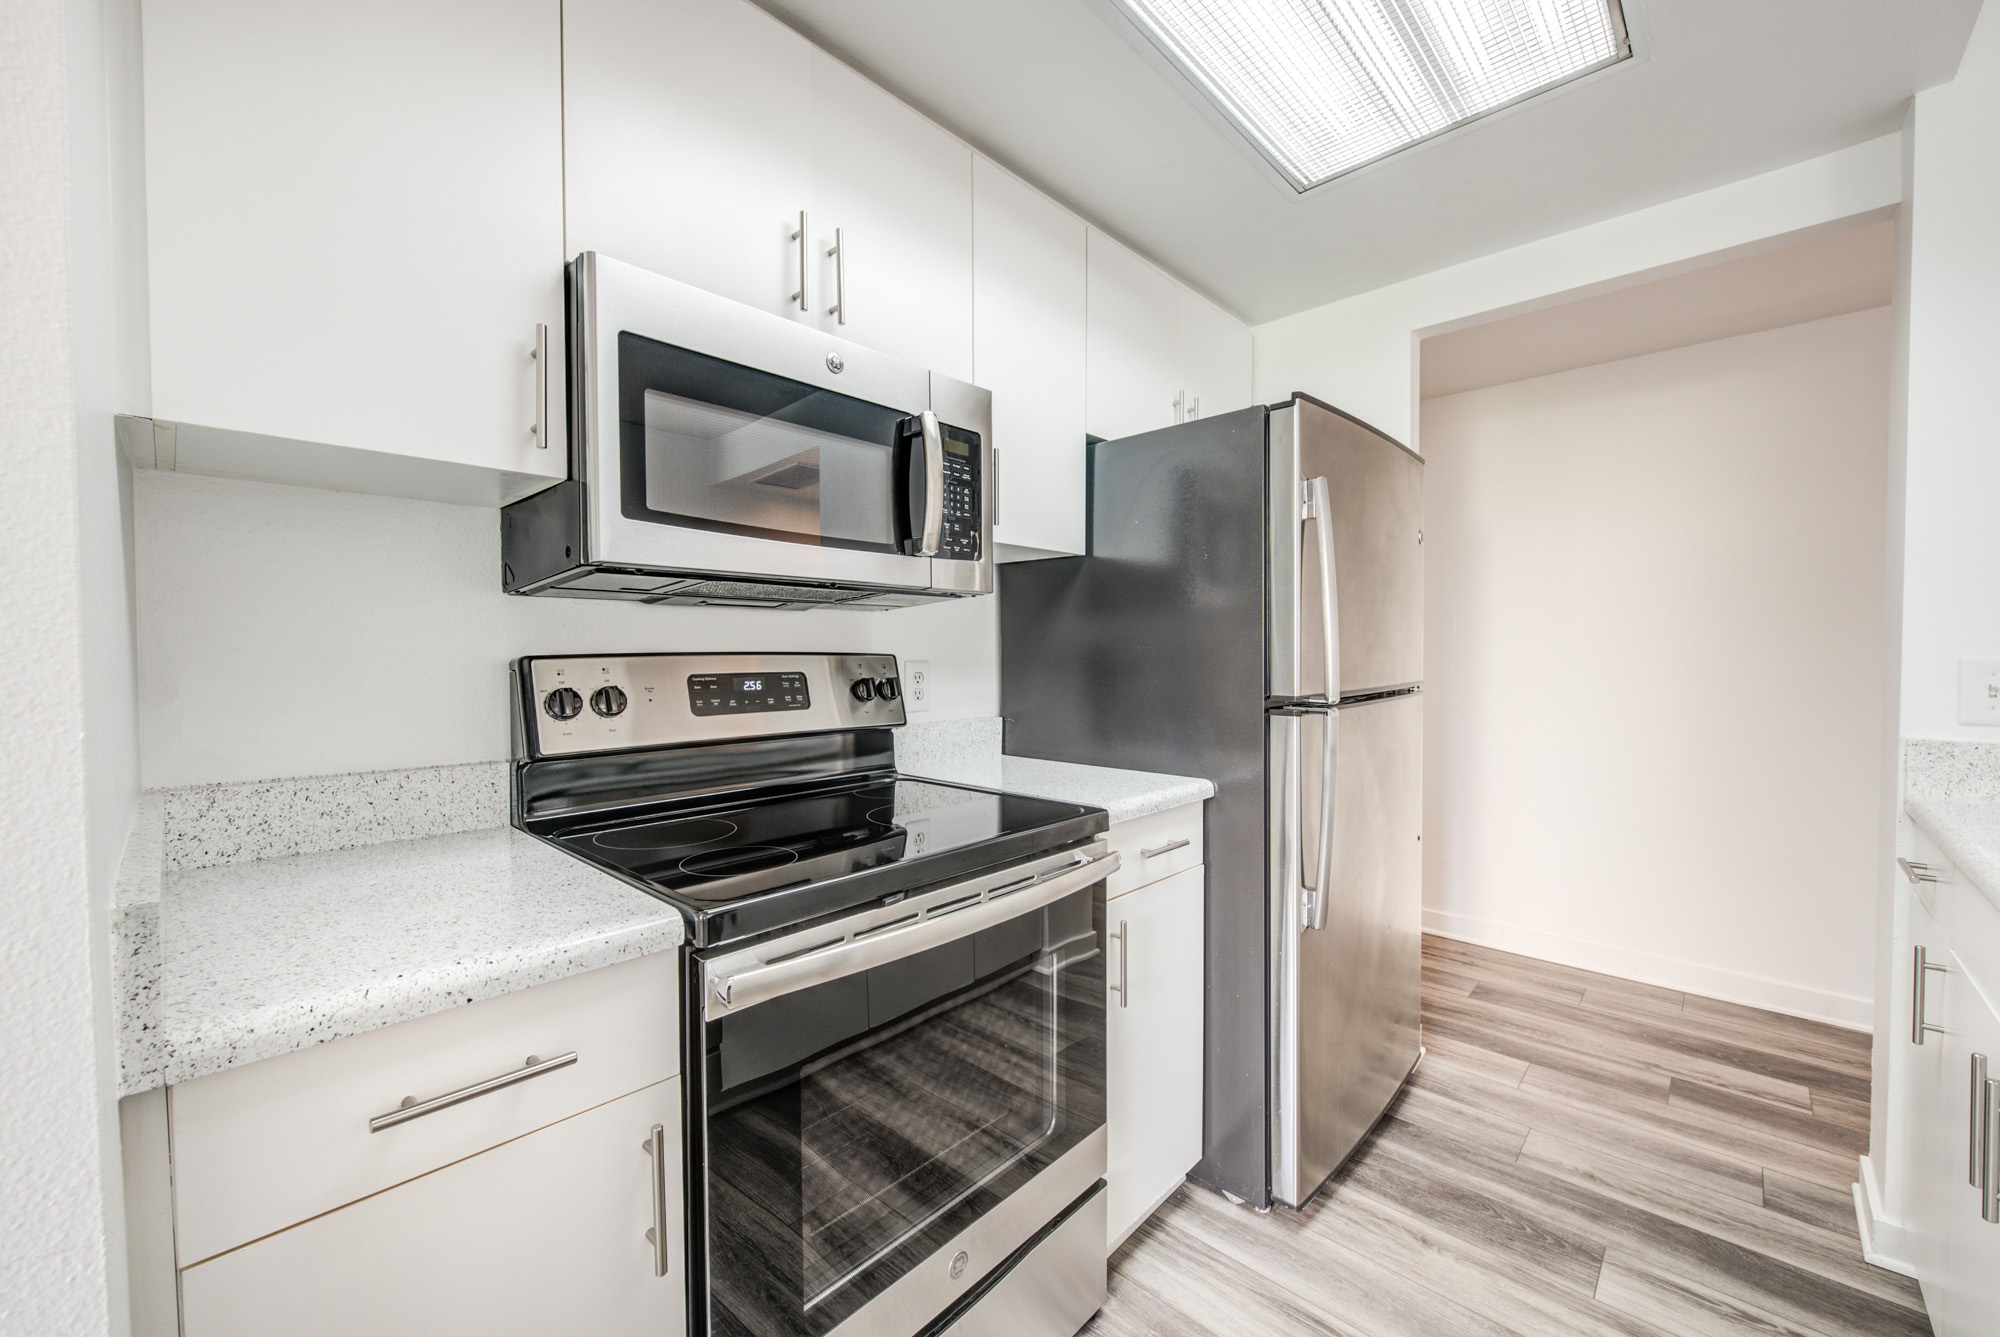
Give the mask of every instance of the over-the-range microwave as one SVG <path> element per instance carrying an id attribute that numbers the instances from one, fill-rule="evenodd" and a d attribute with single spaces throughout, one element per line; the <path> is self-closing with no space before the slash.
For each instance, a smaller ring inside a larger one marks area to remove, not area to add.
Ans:
<path id="1" fill-rule="evenodd" d="M 766 607 L 893 608 L 993 591 L 991 397 L 985 390 L 599 254 L 585 252 L 568 266 L 569 479 L 502 511 L 503 583 L 510 593 Z"/>

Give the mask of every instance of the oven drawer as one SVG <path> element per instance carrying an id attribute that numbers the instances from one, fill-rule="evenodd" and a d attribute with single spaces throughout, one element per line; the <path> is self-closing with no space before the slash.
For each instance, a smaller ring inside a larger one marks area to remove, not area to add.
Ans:
<path id="1" fill-rule="evenodd" d="M 1106 896 L 1111 899 L 1203 863 L 1203 804 L 1193 803 L 1113 824 L 1106 835 L 1110 848 L 1122 855 L 1120 868 L 1107 879 Z"/>
<path id="2" fill-rule="evenodd" d="M 673 1076 L 679 1068 L 678 954 L 668 951 L 201 1078 L 169 1090 L 178 1261 L 189 1265 Z M 522 1072 L 529 1055 L 549 1065 L 538 1074 L 371 1132 L 371 1121 L 396 1112 L 408 1097 L 419 1103 Z"/>

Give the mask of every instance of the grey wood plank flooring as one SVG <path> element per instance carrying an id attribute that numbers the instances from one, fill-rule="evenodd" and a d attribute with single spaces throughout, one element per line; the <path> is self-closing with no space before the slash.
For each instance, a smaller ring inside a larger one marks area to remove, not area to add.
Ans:
<path id="1" fill-rule="evenodd" d="M 1430 937 L 1425 940 L 1425 1062 L 1371 1139 L 1304 1211 L 1252 1212 L 1199 1185 L 1187 1184 L 1113 1257 L 1110 1300 L 1085 1331 L 1097 1337 L 1216 1337 L 1338 1334 L 1343 1337 L 1871 1337 L 1930 1333 L 1915 1283 L 1863 1261 L 1848 1188 L 1866 1138 L 1870 1038 L 1829 1026 Z"/>

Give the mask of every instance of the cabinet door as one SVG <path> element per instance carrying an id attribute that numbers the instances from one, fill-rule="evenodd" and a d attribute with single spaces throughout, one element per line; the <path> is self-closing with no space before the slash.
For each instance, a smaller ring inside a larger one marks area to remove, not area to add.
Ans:
<path id="1" fill-rule="evenodd" d="M 1210 417 L 1250 406 L 1252 399 L 1252 343 L 1249 328 L 1198 294 L 1181 289 L 1181 384 L 1186 396 L 1184 403 L 1187 418 Z"/>
<path id="2" fill-rule="evenodd" d="M 1988 1077 L 2000 1078 L 2000 1015 L 1996 1015 L 1995 998 L 1981 988 L 1989 981 L 1975 980 L 1955 952 L 1948 959 L 1949 974 L 1944 978 L 1945 1014 L 1944 1074 L 1936 1121 L 1940 1154 L 1933 1163 L 1943 1205 L 1936 1279 L 1925 1278 L 1924 1293 L 1938 1337 L 1988 1337 L 2000 1328 L 2000 1225 L 1982 1219 L 1979 1190 L 1971 1183 L 1977 1129 L 1973 1114 L 1972 1057 L 1984 1056 Z M 1987 1149 L 1988 1173 L 2000 1175 L 2000 1148 Z"/>
<path id="3" fill-rule="evenodd" d="M 181 1272 L 184 1337 L 433 1337 L 453 1333 L 563 1333 L 677 1335 L 685 1330 L 679 1079 L 671 1079 Z M 653 1162 L 642 1146 L 655 1124 L 664 1128 L 668 1156 L 666 1222 L 671 1267 L 665 1277 L 656 1276 L 653 1247 L 645 1237 L 653 1222 Z"/>
<path id="4" fill-rule="evenodd" d="M 811 53 L 813 217 L 813 314 L 824 329 L 916 365 L 966 381 L 972 380 L 972 153 L 967 146 L 847 66 L 816 49 Z M 830 257 L 837 228 L 844 254 Z"/>
<path id="5" fill-rule="evenodd" d="M 1115 439 L 1176 424 L 1180 386 L 1179 330 L 1181 289 L 1177 283 L 1135 253 L 1093 228 L 1087 232 L 1087 430 L 1101 439 Z"/>
<path id="6" fill-rule="evenodd" d="M 1205 868 L 1196 867 L 1107 902 L 1106 914 L 1113 938 L 1107 976 L 1109 1016 L 1107 1032 L 1108 1093 L 1108 1243 L 1115 1249 L 1185 1178 L 1202 1153 L 1202 1127 Z"/>
<path id="7" fill-rule="evenodd" d="M 1920 947 L 1931 966 L 1949 966 L 1949 955 L 1942 932 L 1922 903 L 1905 890 L 1911 947 L 1901 962 L 1897 1036 L 1910 1110 L 1905 1199 L 1911 1254 L 1935 1328 L 1945 1334 L 1949 1299 L 1943 1287 L 1945 1243 L 1951 1231 L 1955 1200 L 1971 1196 L 1965 1185 L 1963 1102 L 1955 1097 L 1961 1083 L 1954 1080 L 1952 1030 L 1955 999 L 1944 975 L 1930 969 L 1919 982 L 1914 950 Z M 1921 997 L 1925 1022 L 1946 1028 L 1946 1033 L 1926 1032 L 1920 1045 L 1913 1040 L 1910 1013 Z"/>
<path id="8" fill-rule="evenodd" d="M 563 318 L 561 29 L 559 0 L 350 0 L 334 5 L 311 0 L 144 0 L 144 76 L 153 415 L 166 421 L 558 478 L 566 471 L 565 451 L 538 448 L 535 433 L 535 326 L 547 323 L 559 349 Z M 550 379 L 550 422 L 563 423 L 561 374 Z"/>
<path id="9" fill-rule="evenodd" d="M 798 300 L 801 245 L 792 235 L 811 195 L 812 48 L 805 39 L 744 0 L 564 0 L 563 24 L 565 181 L 569 253 L 596 251 L 772 313 L 808 318 Z"/>
<path id="10" fill-rule="evenodd" d="M 1063 208 L 982 156 L 973 158 L 973 381 L 993 392 L 993 444 L 1000 453 L 997 542 L 1057 553 L 1082 554 L 1085 540 L 1085 225 Z"/>

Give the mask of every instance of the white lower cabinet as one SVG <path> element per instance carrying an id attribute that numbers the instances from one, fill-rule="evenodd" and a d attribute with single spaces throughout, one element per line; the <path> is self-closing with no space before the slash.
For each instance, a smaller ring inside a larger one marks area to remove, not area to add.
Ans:
<path id="1" fill-rule="evenodd" d="M 1916 853 L 1906 905 L 1910 944 L 1898 990 L 1898 1092 L 1891 1096 L 1905 1109 L 1909 1139 L 1903 1171 L 1904 1228 L 1933 1329 L 1939 1337 L 1988 1337 L 2000 1329 L 2000 1208 L 1983 1214 L 1981 1184 L 2000 1177 L 2000 1129 L 1982 1129 L 1981 1067 L 1988 1078 L 2000 1080 L 2000 910 L 1922 839 Z M 2000 1085 L 1993 1086 L 1992 1100 L 2000 1103 Z"/>
<path id="2" fill-rule="evenodd" d="M 675 1077 L 184 1270 L 180 1279 L 184 1337 L 353 1337 L 433 1337 L 453 1333 L 589 1333 L 597 1337 L 671 1337 L 685 1330 L 680 1149 L 680 1081 Z M 659 1277 L 647 1232 L 654 1227 L 656 1168 L 646 1146 L 657 1124 L 667 1150 L 664 1221 L 670 1270 Z"/>
<path id="3" fill-rule="evenodd" d="M 1181 1184 L 1202 1153 L 1202 1131 L 1205 868 L 1193 867 L 1108 900 L 1106 914 L 1111 939 L 1107 963 L 1108 1157 L 1108 1244 L 1116 1247 Z"/>

